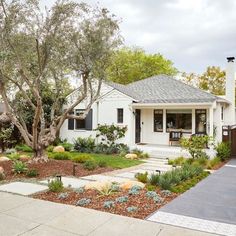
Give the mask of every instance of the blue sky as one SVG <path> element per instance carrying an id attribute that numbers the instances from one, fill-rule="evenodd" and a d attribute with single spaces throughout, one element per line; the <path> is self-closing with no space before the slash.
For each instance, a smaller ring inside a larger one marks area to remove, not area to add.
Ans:
<path id="1" fill-rule="evenodd" d="M 129 46 L 137 46 L 141 47 L 150 53 L 161 53 L 167 58 L 172 60 L 174 64 L 180 71 L 202 73 L 208 65 L 220 66 L 224 69 L 227 56 L 236 56 L 236 0 L 99 0 L 88 0 L 83 2 L 93 5 L 99 3 L 100 6 L 108 8 L 113 13 L 123 21 L 120 23 L 121 33 L 125 40 L 125 44 Z M 43 0 L 42 3 L 50 6 L 54 1 L 52 0 Z"/>

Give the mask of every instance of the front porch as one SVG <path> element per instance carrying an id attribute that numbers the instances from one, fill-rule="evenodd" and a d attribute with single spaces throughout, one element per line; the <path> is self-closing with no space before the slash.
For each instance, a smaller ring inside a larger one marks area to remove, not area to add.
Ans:
<path id="1" fill-rule="evenodd" d="M 152 144 L 135 144 L 131 149 L 136 148 L 143 151 L 147 153 L 153 158 L 164 159 L 168 158 L 169 159 L 174 159 L 180 157 L 190 158 L 190 154 L 179 146 L 175 145 L 175 146 L 164 145 Z M 209 157 L 212 158 L 215 156 L 215 152 L 214 150 L 210 148 L 211 149 L 206 149 L 204 150 Z"/>
<path id="2" fill-rule="evenodd" d="M 161 151 L 167 148 L 171 152 L 176 153 L 181 151 L 181 147 L 175 146 L 171 147 L 172 143 L 170 137 L 173 132 L 180 133 L 184 137 L 191 137 L 191 135 L 196 134 L 213 136 L 214 132 L 213 108 L 212 104 L 199 104 L 189 105 L 185 104 L 173 105 L 156 105 L 134 104 L 133 109 L 135 116 L 135 144 L 149 144 L 150 146 L 143 145 L 142 148 L 149 150 L 152 146 L 154 143 L 154 147 Z M 173 142 L 173 146 L 179 143 L 177 142 Z"/>

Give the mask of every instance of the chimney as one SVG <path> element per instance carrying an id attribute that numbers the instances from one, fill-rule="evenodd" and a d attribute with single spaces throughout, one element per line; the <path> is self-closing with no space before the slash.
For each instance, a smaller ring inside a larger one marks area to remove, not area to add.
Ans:
<path id="1" fill-rule="evenodd" d="M 235 123 L 235 67 L 234 60 L 235 62 L 235 57 L 227 57 L 226 77 L 226 99 L 231 103 L 227 109 L 226 118 L 227 116 L 227 125 L 234 125 Z"/>

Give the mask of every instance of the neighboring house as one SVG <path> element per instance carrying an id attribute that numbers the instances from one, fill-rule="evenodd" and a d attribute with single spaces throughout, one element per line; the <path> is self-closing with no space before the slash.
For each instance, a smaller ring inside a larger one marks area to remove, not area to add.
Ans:
<path id="1" fill-rule="evenodd" d="M 66 139 L 71 142 L 78 137 L 96 137 L 96 133 L 94 130 L 98 124 L 114 124 L 122 126 L 127 126 L 128 130 L 124 139 L 120 141 L 131 147 L 138 143 L 146 144 L 169 145 L 170 137 L 170 132 L 182 132 L 183 136 L 190 136 L 193 134 L 206 134 L 210 136 L 215 136 L 217 142 L 222 140 L 222 125 L 231 125 L 235 124 L 235 102 L 234 69 L 234 58 L 228 58 L 227 74 L 226 93 L 225 98 L 213 95 L 209 93 L 186 84 L 169 76 L 163 75 L 155 76 L 139 81 L 125 85 L 109 82 L 103 83 L 100 97 L 97 102 L 93 104 L 92 108 L 85 120 L 66 120 L 61 130 L 61 138 Z M 81 104 L 74 110 L 75 114 L 83 111 L 83 104 Z M 68 95 L 68 100 L 71 100 L 75 94 Z"/>

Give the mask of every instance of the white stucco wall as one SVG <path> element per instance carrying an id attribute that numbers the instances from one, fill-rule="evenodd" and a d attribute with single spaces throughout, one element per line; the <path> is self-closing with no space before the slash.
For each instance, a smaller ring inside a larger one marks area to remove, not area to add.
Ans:
<path id="1" fill-rule="evenodd" d="M 109 125 L 114 124 L 122 126 L 127 126 L 128 130 L 127 130 L 125 138 L 119 140 L 117 141 L 125 143 L 131 145 L 133 142 L 133 137 L 132 133 L 134 132 L 133 126 L 134 122 L 134 116 L 130 107 L 131 102 L 132 104 L 132 99 L 116 90 L 114 90 L 110 87 L 106 85 L 103 85 L 101 93 L 104 94 L 98 102 L 94 103 L 92 107 L 93 111 L 93 121 L 92 123 L 93 129 L 96 129 L 98 124 L 107 124 Z M 60 132 L 60 136 L 62 139 L 66 139 L 73 144 L 73 141 L 79 137 L 86 138 L 90 136 L 96 139 L 96 131 L 90 130 L 92 131 L 84 130 L 68 130 L 68 120 L 66 120 L 63 125 Z M 123 124 L 117 124 L 117 108 L 124 108 L 124 120 Z M 82 103 L 74 109 L 84 109 L 84 104 Z"/>

